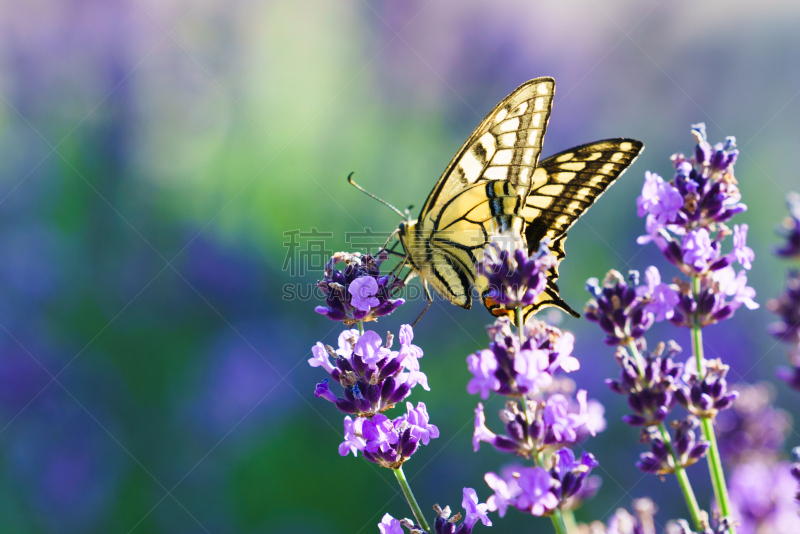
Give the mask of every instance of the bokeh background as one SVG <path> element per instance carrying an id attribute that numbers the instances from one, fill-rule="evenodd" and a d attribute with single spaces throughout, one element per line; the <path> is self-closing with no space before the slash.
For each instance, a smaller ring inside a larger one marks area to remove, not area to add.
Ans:
<path id="1" fill-rule="evenodd" d="M 314 313 L 310 287 L 321 275 L 313 259 L 328 251 L 354 249 L 345 233 L 394 230 L 398 216 L 345 184 L 351 170 L 364 186 L 398 206 L 420 205 L 452 156 L 483 116 L 517 85 L 535 76 L 554 76 L 558 86 L 543 156 L 589 141 L 622 135 L 643 140 L 648 148 L 627 174 L 571 232 L 560 283 L 566 300 L 579 309 L 587 299 L 583 282 L 612 268 L 667 267 L 655 249 L 634 243 L 644 228 L 634 209 L 645 169 L 670 176 L 670 154 L 693 149 L 689 124 L 705 121 L 712 143 L 735 134 L 742 152 L 736 173 L 749 210 L 737 219 L 750 225 L 749 243 L 757 254 L 750 280 L 763 306 L 707 331 L 709 351 L 732 364 L 732 380 L 771 380 L 785 353 L 765 331 L 772 318 L 763 304 L 780 291 L 786 266 L 769 255 L 788 191 L 796 188 L 800 114 L 800 3 L 789 1 L 738 2 L 640 1 L 463 1 L 36 0 L 0 3 L 0 514 L 3 533 L 374 532 L 382 514 L 409 515 L 390 472 L 351 457 L 338 457 L 342 416 L 312 393 L 321 371 L 305 364 L 314 341 L 334 343 L 340 327 Z M 463 485 L 489 496 L 481 475 L 512 460 L 486 448 L 471 452 L 472 411 L 477 399 L 467 396 L 465 357 L 485 344 L 486 313 L 437 302 L 415 331 L 432 391 L 415 393 L 413 400 L 424 400 L 442 435 L 405 467 L 424 509 L 436 502 L 459 507 Z M 639 450 L 636 431 L 620 423 L 625 400 L 607 392 L 602 379 L 616 374 L 616 365 L 595 324 L 549 316 L 574 333 L 583 368 L 572 377 L 607 407 L 608 430 L 584 445 L 601 460 L 602 493 L 578 512 L 578 519 L 605 518 L 636 496 L 651 495 L 660 505 L 659 522 L 685 514 L 675 481 L 644 477 L 632 466 Z M 423 304 L 416 300 L 380 322 L 380 329 L 395 329 L 417 316 Z M 510 513 L 499 530 L 549 528 L 546 521 Z M 689 469 L 703 504 L 711 497 L 704 465 Z M 649 339 L 675 339 L 688 348 L 687 332 L 660 325 Z M 778 403 L 797 414 L 797 396 L 778 384 Z"/>

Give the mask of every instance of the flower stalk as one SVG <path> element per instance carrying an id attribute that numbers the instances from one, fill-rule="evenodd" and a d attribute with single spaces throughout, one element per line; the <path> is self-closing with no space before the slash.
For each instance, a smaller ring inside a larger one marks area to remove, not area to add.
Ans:
<path id="1" fill-rule="evenodd" d="M 685 468 L 681 465 L 680 460 L 675 452 L 670 435 L 662 421 L 657 425 L 662 439 L 674 461 L 675 465 L 675 474 L 692 518 L 693 523 L 698 530 L 702 528 L 700 508 L 687 474 Z M 637 364 L 640 376 L 644 377 L 644 370 L 643 359 L 634 341 L 629 342 L 629 348 Z"/>
<path id="2" fill-rule="evenodd" d="M 430 528 L 426 521 L 421 509 L 418 504 L 415 498 L 401 466 L 400 466 L 392 470 L 396 477 L 417 522 L 421 526 L 427 531 L 430 531 Z"/>
<path id="3" fill-rule="evenodd" d="M 730 501 L 726 483 L 712 418 L 706 417 L 701 417 L 701 425 L 704 437 L 710 444 L 708 455 L 708 465 L 716 501 L 722 517 L 730 517 Z M 696 320 L 691 329 L 692 346 L 696 361 L 699 375 L 705 376 L 705 362 L 701 329 Z M 693 292 L 697 295 L 700 289 L 700 277 L 692 277 Z M 732 525 L 729 533 L 735 534 L 735 530 Z"/>

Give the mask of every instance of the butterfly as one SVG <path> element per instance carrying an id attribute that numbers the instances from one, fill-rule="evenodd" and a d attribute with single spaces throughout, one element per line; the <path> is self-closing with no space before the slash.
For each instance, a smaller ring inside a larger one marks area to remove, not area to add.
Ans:
<path id="1" fill-rule="evenodd" d="M 622 138 L 602 140 L 566 150 L 539 162 L 542 143 L 550 116 L 555 89 L 555 79 L 543 76 L 524 83 L 498 104 L 479 125 L 456 154 L 429 195 L 417 219 L 400 222 L 397 232 L 410 272 L 405 281 L 419 275 L 430 307 L 432 299 L 429 287 L 454 304 L 466 308 L 471 308 L 473 289 L 477 289 L 486 308 L 495 315 L 511 314 L 489 297 L 484 277 L 477 276 L 475 266 L 494 233 L 511 232 L 525 237 L 529 253 L 537 250 L 545 238 L 558 261 L 547 274 L 547 287 L 537 300 L 524 310 L 524 319 L 544 307 L 555 306 L 574 316 L 580 317 L 560 296 L 557 284 L 559 262 L 565 258 L 564 243 L 569 229 L 585 212 L 625 171 L 643 150 L 643 142 Z"/>

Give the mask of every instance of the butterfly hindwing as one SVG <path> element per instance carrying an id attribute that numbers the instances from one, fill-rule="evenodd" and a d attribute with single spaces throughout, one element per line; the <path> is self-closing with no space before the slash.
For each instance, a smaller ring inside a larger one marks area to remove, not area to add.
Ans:
<path id="1" fill-rule="evenodd" d="M 521 214 L 525 221 L 525 235 L 530 253 L 538 249 L 540 242 L 546 238 L 551 241 L 551 249 L 560 262 L 565 257 L 564 244 L 568 230 L 583 214 L 627 169 L 643 150 L 643 143 L 632 139 L 617 138 L 600 141 L 579 146 L 552 156 L 541 162 L 534 173 L 533 185 Z M 556 306 L 576 317 L 580 316 L 560 298 L 556 281 L 558 277 L 558 263 L 548 274 L 548 288 L 533 305 L 526 308 L 525 317 L 546 306 Z"/>

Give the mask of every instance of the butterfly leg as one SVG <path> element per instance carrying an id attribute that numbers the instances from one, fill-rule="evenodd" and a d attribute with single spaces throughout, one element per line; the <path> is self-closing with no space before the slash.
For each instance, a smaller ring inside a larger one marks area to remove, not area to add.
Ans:
<path id="1" fill-rule="evenodd" d="M 427 283 L 423 278 L 422 282 L 422 286 L 426 296 L 427 302 L 426 306 L 417 318 L 412 325 L 412 327 L 415 327 L 422 317 L 428 310 L 433 302 L 433 298 Z"/>

